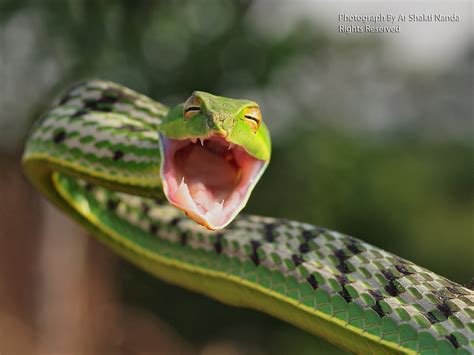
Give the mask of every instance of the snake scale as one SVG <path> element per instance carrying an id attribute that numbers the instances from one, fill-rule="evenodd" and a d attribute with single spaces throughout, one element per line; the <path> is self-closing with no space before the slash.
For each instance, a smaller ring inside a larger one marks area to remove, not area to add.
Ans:
<path id="1" fill-rule="evenodd" d="M 159 128 L 169 111 L 167 107 L 118 84 L 99 80 L 91 80 L 76 85 L 64 93 L 53 107 L 34 124 L 27 141 L 23 158 L 24 170 L 34 185 L 54 203 L 80 223 L 101 241 L 126 259 L 163 280 L 198 292 L 228 304 L 255 309 L 282 319 L 349 351 L 362 354 L 375 353 L 468 354 L 474 352 L 474 292 L 415 264 L 350 236 L 308 224 L 288 220 L 239 214 L 225 229 L 213 230 L 203 228 L 187 217 L 164 198 L 160 179 Z"/>

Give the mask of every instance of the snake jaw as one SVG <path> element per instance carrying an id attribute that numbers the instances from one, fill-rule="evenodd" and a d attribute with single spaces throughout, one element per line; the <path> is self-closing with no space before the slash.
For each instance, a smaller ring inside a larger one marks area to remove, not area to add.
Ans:
<path id="1" fill-rule="evenodd" d="M 162 180 L 164 192 L 169 202 L 184 211 L 187 215 L 198 223 L 212 230 L 223 228 L 230 223 L 245 205 L 253 188 L 267 166 L 267 162 L 258 159 L 249 154 L 242 146 L 228 142 L 225 138 L 214 135 L 205 138 L 175 139 L 167 138 L 160 134 L 160 145 L 162 156 L 160 175 Z"/>

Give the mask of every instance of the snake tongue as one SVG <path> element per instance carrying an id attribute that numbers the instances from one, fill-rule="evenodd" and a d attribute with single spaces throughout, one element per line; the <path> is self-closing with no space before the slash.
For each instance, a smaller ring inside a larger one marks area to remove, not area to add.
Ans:
<path id="1" fill-rule="evenodd" d="M 170 203 L 183 210 L 191 218 L 210 229 L 219 229 L 225 227 L 238 213 L 245 205 L 252 190 L 266 166 L 265 162 L 255 158 L 246 152 L 244 148 L 228 142 L 223 137 L 213 136 L 201 140 L 189 139 L 179 140 L 167 138 L 161 135 L 160 137 L 162 157 L 161 172 L 164 192 Z"/>

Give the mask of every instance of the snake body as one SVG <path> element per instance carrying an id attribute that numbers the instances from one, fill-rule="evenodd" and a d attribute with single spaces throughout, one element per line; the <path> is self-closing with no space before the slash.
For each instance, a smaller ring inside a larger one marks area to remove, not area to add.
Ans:
<path id="1" fill-rule="evenodd" d="M 160 162 L 158 128 L 168 111 L 167 107 L 131 90 L 110 82 L 94 80 L 77 85 L 66 92 L 60 99 L 33 127 L 26 145 L 23 160 L 24 170 L 34 185 L 53 202 L 85 227 L 100 240 L 124 258 L 166 281 L 204 294 L 228 304 L 259 310 L 289 322 L 350 351 L 363 354 L 376 353 L 468 354 L 474 352 L 474 292 L 406 260 L 350 236 L 308 224 L 288 220 L 246 215 L 240 215 L 227 228 L 217 231 L 208 230 L 194 223 L 164 199 L 159 179 Z"/>

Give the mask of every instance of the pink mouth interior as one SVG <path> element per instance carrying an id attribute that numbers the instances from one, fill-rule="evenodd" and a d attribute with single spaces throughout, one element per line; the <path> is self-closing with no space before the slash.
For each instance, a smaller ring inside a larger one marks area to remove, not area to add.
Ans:
<path id="1" fill-rule="evenodd" d="M 161 171 L 164 189 L 166 196 L 171 203 L 184 211 L 197 222 L 211 229 L 217 229 L 225 227 L 244 206 L 254 185 L 263 171 L 264 162 L 251 156 L 240 146 L 231 144 L 221 137 L 217 136 L 197 140 L 193 139 L 176 140 L 160 136 L 164 153 Z"/>

